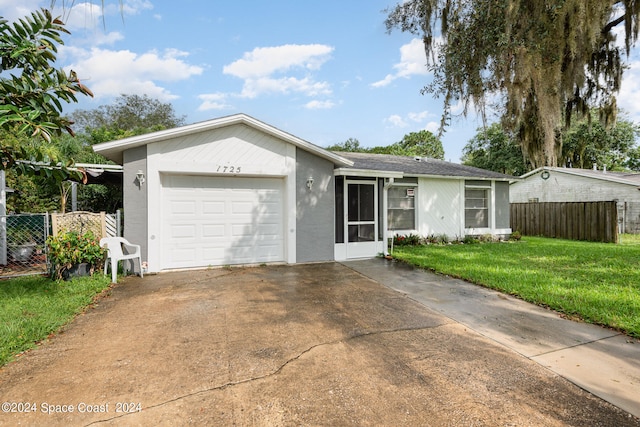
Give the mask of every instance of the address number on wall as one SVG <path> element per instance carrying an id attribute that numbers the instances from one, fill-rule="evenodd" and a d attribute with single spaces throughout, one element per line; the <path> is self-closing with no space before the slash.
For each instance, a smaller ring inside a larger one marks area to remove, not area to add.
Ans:
<path id="1" fill-rule="evenodd" d="M 216 172 L 221 173 L 239 173 L 241 172 L 241 168 L 240 166 L 228 165 L 219 165 L 217 168 Z"/>

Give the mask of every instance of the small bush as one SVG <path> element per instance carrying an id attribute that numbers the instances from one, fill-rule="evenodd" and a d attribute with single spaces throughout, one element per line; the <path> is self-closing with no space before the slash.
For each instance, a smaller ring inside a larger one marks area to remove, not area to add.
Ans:
<path id="1" fill-rule="evenodd" d="M 446 234 L 442 234 L 438 236 L 438 239 L 439 243 L 444 244 L 448 244 L 450 243 L 450 239 L 448 235 Z"/>
<path id="2" fill-rule="evenodd" d="M 479 243 L 479 239 L 475 236 L 471 235 L 467 235 L 462 239 L 462 243 L 467 244 L 474 244 Z"/>
<path id="3" fill-rule="evenodd" d="M 521 233 L 517 230 L 513 232 L 510 237 L 509 240 L 518 241 L 520 241 L 522 237 Z"/>
<path id="4" fill-rule="evenodd" d="M 48 254 L 48 258 L 51 263 L 51 278 L 55 280 L 59 280 L 63 278 L 64 272 L 77 264 L 86 263 L 90 265 L 92 270 L 101 268 L 104 261 L 104 249 L 100 247 L 98 238 L 90 230 L 81 235 L 74 231 L 70 231 L 47 237 Z"/>
<path id="5" fill-rule="evenodd" d="M 396 234 L 394 237 L 394 246 L 416 246 L 421 243 L 421 239 L 419 235 L 414 234 L 404 235 L 400 235 Z"/>
<path id="6" fill-rule="evenodd" d="M 426 243 L 432 244 L 436 244 L 439 243 L 439 240 L 437 236 L 433 234 L 429 234 L 425 239 Z"/>

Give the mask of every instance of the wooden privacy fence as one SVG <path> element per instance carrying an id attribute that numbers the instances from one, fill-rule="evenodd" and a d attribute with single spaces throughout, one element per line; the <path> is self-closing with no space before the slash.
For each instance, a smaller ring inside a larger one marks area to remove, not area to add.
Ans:
<path id="1" fill-rule="evenodd" d="M 603 202 L 550 202 L 528 203 L 511 203 L 510 208 L 510 214 L 511 230 L 519 231 L 522 235 L 537 236 L 614 243 L 618 243 L 618 230 L 617 201 L 605 201 Z"/>

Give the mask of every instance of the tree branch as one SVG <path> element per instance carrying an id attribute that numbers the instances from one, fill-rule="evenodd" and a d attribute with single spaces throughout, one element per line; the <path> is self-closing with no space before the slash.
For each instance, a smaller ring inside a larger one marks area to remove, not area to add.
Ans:
<path id="1" fill-rule="evenodd" d="M 606 25 L 605 26 L 602 31 L 602 34 L 607 34 L 612 29 L 616 26 L 620 24 L 625 21 L 625 16 L 623 15 L 610 22 Z"/>

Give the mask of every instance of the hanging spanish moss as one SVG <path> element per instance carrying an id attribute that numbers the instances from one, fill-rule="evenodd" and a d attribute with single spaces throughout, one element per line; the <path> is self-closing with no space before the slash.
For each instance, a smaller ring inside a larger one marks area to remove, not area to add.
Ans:
<path id="1" fill-rule="evenodd" d="M 446 125 L 453 105 L 463 102 L 465 116 L 472 105 L 486 120 L 486 107 L 489 101 L 499 110 L 504 127 L 518 134 L 526 161 L 534 167 L 547 165 L 556 166 L 562 149 L 561 130 L 575 117 L 589 116 L 590 108 L 598 108 L 601 122 L 608 126 L 615 122 L 616 94 L 619 90 L 624 67 L 623 56 L 628 54 L 638 35 L 638 19 L 640 15 L 640 0 L 409 0 L 388 11 L 387 30 L 396 28 L 422 36 L 434 81 L 422 90 L 444 99 L 444 111 L 442 125 Z M 616 40 L 617 27 L 623 27 L 624 40 Z"/>

